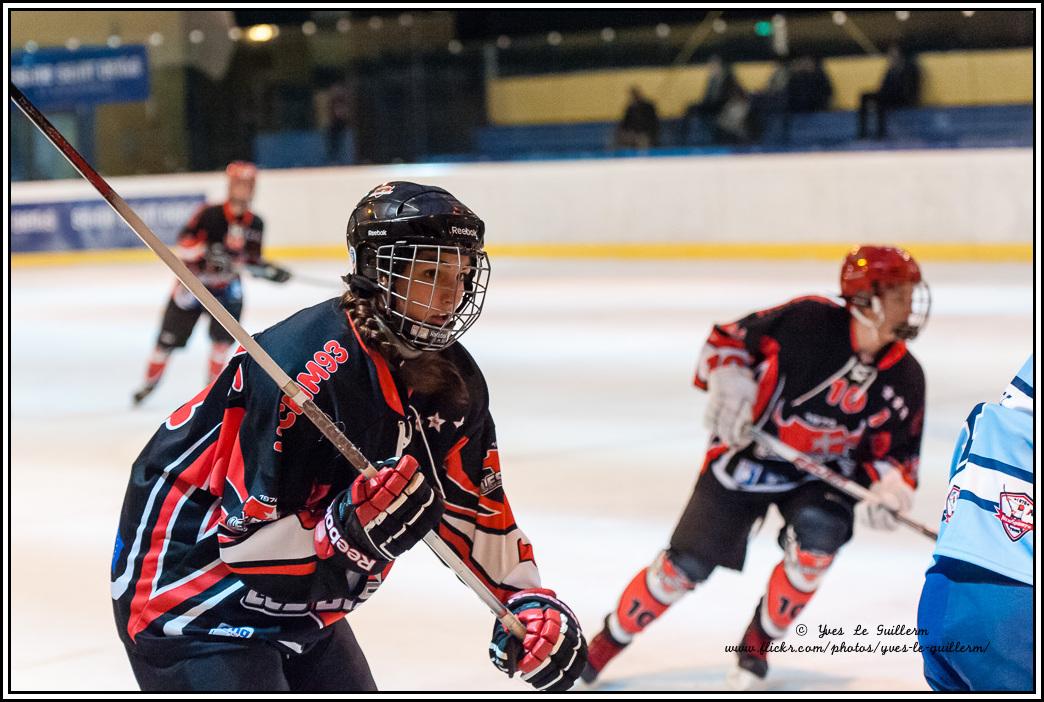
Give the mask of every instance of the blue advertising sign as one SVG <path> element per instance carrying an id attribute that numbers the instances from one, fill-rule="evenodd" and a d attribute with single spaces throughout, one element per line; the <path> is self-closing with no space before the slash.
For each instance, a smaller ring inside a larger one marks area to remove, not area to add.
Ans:
<path id="1" fill-rule="evenodd" d="M 145 246 L 138 237 L 103 200 L 94 200 L 24 204 L 12 204 L 10 212 L 10 249 L 11 253 L 28 252 L 129 248 Z M 204 193 L 174 196 L 133 198 L 127 199 L 128 204 L 165 243 L 173 245 L 179 232 L 205 201 Z"/>
<path id="2" fill-rule="evenodd" d="M 147 48 L 141 45 L 130 45 L 118 48 L 98 47 L 83 47 L 76 50 L 58 49 L 42 49 L 31 52 L 20 51 L 11 53 L 10 79 L 40 109 L 67 109 L 80 105 L 147 100 L 149 96 L 149 73 Z"/>

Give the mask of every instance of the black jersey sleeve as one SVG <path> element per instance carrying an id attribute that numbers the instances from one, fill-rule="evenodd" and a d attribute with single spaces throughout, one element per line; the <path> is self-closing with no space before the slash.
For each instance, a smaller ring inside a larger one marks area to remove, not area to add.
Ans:
<path id="1" fill-rule="evenodd" d="M 777 354 L 779 347 L 777 333 L 780 327 L 792 320 L 813 315 L 823 305 L 836 307 L 837 303 L 827 298 L 815 296 L 808 296 L 794 299 L 775 307 L 754 312 L 732 323 L 715 325 L 701 352 L 694 383 L 699 389 L 706 389 L 709 375 L 718 367 L 730 364 L 739 364 L 752 368 L 758 366 L 765 358 Z"/>
<path id="2" fill-rule="evenodd" d="M 464 562 L 502 602 L 517 590 L 540 586 L 540 579 L 530 541 L 517 525 L 503 485 L 494 422 L 487 411 L 481 415 L 476 425 L 452 446 L 445 459 L 442 482 L 445 498 L 445 512 L 438 533 Z"/>
<path id="3" fill-rule="evenodd" d="M 326 537 L 325 529 L 316 530 L 332 497 L 330 482 L 323 477 L 331 465 L 342 459 L 299 409 L 251 359 L 244 360 L 232 389 L 241 394 L 240 426 L 230 458 L 222 496 L 218 539 L 221 560 L 251 588 L 281 601 L 300 602 L 356 596 L 366 584 L 366 577 L 347 571 L 336 559 L 319 558 L 318 552 L 330 552 L 315 540 Z M 329 414 L 322 392 L 315 397 L 316 404 Z M 331 365 L 343 349 L 327 348 Z"/>
<path id="4" fill-rule="evenodd" d="M 925 379 L 920 365 L 908 355 L 903 361 L 904 367 L 901 379 L 890 391 L 889 405 L 868 419 L 868 441 L 864 444 L 861 464 L 872 482 L 878 480 L 890 470 L 898 470 L 905 481 L 911 488 L 917 488 L 919 481 L 919 466 L 925 408 Z"/>
<path id="5" fill-rule="evenodd" d="M 252 217 L 247 232 L 243 253 L 243 262 L 248 265 L 263 265 L 265 262 L 262 251 L 263 247 L 264 225 L 262 218 L 252 213 Z"/>

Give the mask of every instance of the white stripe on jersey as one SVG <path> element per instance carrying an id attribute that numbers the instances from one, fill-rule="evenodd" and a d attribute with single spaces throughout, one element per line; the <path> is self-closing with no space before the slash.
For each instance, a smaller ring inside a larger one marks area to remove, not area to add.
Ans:
<path id="1" fill-rule="evenodd" d="M 232 566 L 240 563 L 259 562 L 269 562 L 285 560 L 297 560 L 315 557 L 314 530 L 305 528 L 295 515 L 290 515 L 263 526 L 241 540 L 231 544 L 220 544 L 221 561 Z"/>
<path id="2" fill-rule="evenodd" d="M 126 591 L 131 581 L 138 553 L 141 547 L 143 534 L 150 517 L 156 499 L 166 482 L 167 476 L 201 445 L 221 426 L 220 422 L 164 469 L 162 474 L 157 480 L 146 503 L 142 516 L 139 520 L 134 542 L 130 551 L 127 556 L 125 571 L 111 584 L 111 595 L 114 600 L 119 599 Z"/>
<path id="3" fill-rule="evenodd" d="M 182 635 L 185 626 L 205 612 L 211 609 L 228 596 L 245 585 L 240 582 L 236 582 L 194 607 L 184 614 L 173 619 L 164 624 L 163 629 L 163 633 L 167 636 L 175 636 Z"/>

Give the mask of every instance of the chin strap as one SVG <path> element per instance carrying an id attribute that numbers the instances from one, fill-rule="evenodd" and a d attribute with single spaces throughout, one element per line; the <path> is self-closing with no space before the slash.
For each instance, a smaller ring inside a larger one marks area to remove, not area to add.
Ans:
<path id="1" fill-rule="evenodd" d="M 880 327 L 883 322 L 883 312 L 881 303 L 878 297 L 875 295 L 871 298 L 869 306 L 873 313 L 879 321 L 875 322 L 863 312 L 864 305 L 853 302 L 850 308 L 852 316 L 861 324 L 870 330 L 874 335 L 874 343 L 880 343 Z"/>

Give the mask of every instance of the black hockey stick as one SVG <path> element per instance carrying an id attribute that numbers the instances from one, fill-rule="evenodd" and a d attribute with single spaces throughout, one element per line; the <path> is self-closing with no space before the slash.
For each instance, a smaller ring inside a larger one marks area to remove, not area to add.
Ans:
<path id="1" fill-rule="evenodd" d="M 82 176 L 94 187 L 116 213 L 155 254 L 162 260 L 208 311 L 231 335 L 287 396 L 358 471 L 368 478 L 375 476 L 377 471 L 369 461 L 336 426 L 333 422 L 247 332 L 173 252 L 158 238 L 125 201 L 81 155 L 13 83 L 9 83 L 11 99 Z M 524 639 L 526 628 L 460 559 L 458 555 L 433 531 L 428 531 L 423 540 L 447 566 L 479 596 L 507 630 L 519 639 Z"/>
<path id="2" fill-rule="evenodd" d="M 779 439 L 755 427 L 752 432 L 755 441 L 763 447 L 805 472 L 809 473 L 855 499 L 880 506 L 880 499 L 868 489 L 824 465 L 813 460 L 805 454 Z M 937 539 L 938 533 L 929 527 L 904 515 L 901 512 L 887 508 L 897 521 L 933 540 Z"/>

